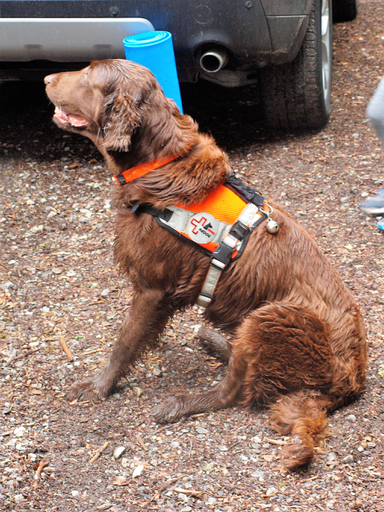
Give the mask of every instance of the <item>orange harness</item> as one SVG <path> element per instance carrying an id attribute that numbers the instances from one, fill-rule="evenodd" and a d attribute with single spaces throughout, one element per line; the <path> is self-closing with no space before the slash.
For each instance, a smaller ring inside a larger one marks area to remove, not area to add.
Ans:
<path id="1" fill-rule="evenodd" d="M 226 182 L 218 187 L 202 202 L 188 205 L 180 204 L 167 207 L 164 211 L 155 209 L 149 205 L 137 204 L 132 207 L 132 213 L 146 213 L 154 216 L 158 224 L 175 235 L 191 243 L 210 256 L 210 266 L 202 290 L 199 295 L 197 303 L 205 308 L 212 301 L 214 292 L 222 271 L 226 268 L 229 263 L 241 255 L 253 230 L 263 221 L 267 219 L 267 232 L 276 233 L 278 229 L 277 223 L 270 218 L 273 210 L 259 193 L 247 186 L 232 174 L 228 178 Z M 159 161 L 146 164 L 130 169 L 115 177 L 120 185 L 124 184 L 168 163 L 178 157 L 176 156 L 166 161 Z M 275 224 L 274 228 L 270 230 L 271 223 Z"/>
<path id="2" fill-rule="evenodd" d="M 248 203 L 231 189 L 224 185 L 220 185 L 202 202 L 188 205 L 178 204 L 174 206 L 192 213 L 188 219 L 186 231 L 178 230 L 184 237 L 199 245 L 202 248 L 212 253 L 216 250 L 222 240 L 225 230 L 225 226 L 229 227 L 235 224 L 240 215 Z M 237 249 L 231 257 L 237 256 Z"/>

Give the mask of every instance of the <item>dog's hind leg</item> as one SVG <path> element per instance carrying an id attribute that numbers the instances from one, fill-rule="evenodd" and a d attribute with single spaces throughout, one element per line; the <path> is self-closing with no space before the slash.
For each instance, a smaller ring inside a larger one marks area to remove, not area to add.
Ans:
<path id="1" fill-rule="evenodd" d="M 218 359 L 225 364 L 228 363 L 231 351 L 230 346 L 226 338 L 216 331 L 212 329 L 204 327 L 201 327 L 198 332 L 198 338 L 201 345 L 207 352 L 212 354 Z"/>
<path id="2" fill-rule="evenodd" d="M 330 393 L 334 376 L 333 352 L 329 341 L 327 326 L 313 313 L 304 308 L 287 304 L 271 304 L 252 312 L 239 329 L 238 337 L 233 346 L 233 357 L 249 359 L 242 394 L 242 405 L 267 404 L 276 401 L 271 407 L 272 413 L 272 425 L 283 435 L 291 435 L 288 445 L 282 450 L 281 457 L 283 467 L 290 470 L 295 469 L 311 461 L 315 455 L 314 442 L 327 424 L 326 411 L 335 407 L 338 398 Z"/>
<path id="3" fill-rule="evenodd" d="M 244 370 L 237 371 L 238 369 L 233 366 L 233 359 L 231 358 L 229 365 L 229 371 L 222 381 L 214 388 L 210 391 L 202 393 L 180 395 L 170 398 L 155 408 L 153 413 L 155 420 L 161 423 L 165 423 L 178 421 L 181 417 L 213 410 L 221 409 L 229 407 L 237 403 L 238 397 L 242 387 L 242 377 L 244 374 Z"/>
<path id="4" fill-rule="evenodd" d="M 314 314 L 302 308 L 283 304 L 269 304 L 254 311 L 247 317 L 236 332 L 226 377 L 213 389 L 207 393 L 183 395 L 171 398 L 154 411 L 155 419 L 160 422 L 173 422 L 184 416 L 227 407 L 236 404 L 250 406 L 254 404 L 270 404 L 285 395 L 289 396 L 274 406 L 273 413 L 274 427 L 283 433 L 291 433 L 291 442 L 283 452 L 282 462 L 285 468 L 294 469 L 310 461 L 314 455 L 314 438 L 322 432 L 327 422 L 325 412 L 337 398 L 327 397 L 327 391 L 331 388 L 333 375 L 332 356 L 326 325 Z"/>

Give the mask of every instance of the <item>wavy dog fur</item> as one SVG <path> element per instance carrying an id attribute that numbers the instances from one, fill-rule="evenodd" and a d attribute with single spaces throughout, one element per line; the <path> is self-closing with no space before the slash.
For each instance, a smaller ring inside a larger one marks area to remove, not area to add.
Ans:
<path id="1" fill-rule="evenodd" d="M 290 441 L 282 451 L 282 465 L 288 469 L 295 469 L 311 461 L 314 455 L 314 444 L 327 424 L 326 413 L 357 397 L 363 390 L 366 373 L 366 345 L 363 321 L 357 305 L 336 272 L 308 233 L 277 205 L 273 205 L 275 218 L 281 227 L 277 235 L 269 235 L 263 223 L 254 231 L 243 255 L 226 269 L 218 284 L 213 302 L 205 310 L 205 318 L 231 335 L 231 342 L 205 329 L 201 334 L 207 344 L 228 361 L 228 370 L 224 379 L 213 389 L 205 393 L 187 394 L 170 398 L 155 410 L 154 415 L 159 422 L 173 422 L 184 416 L 234 405 L 270 404 L 272 425 L 281 434 L 290 435 Z M 138 164 L 181 154 L 176 160 L 114 191 L 117 208 L 115 254 L 117 260 L 133 281 L 134 295 L 129 315 L 125 320 L 107 365 L 89 380 L 74 384 L 69 392 L 69 399 L 106 397 L 140 356 L 155 345 L 167 322 L 174 312 L 194 303 L 208 271 L 208 257 L 158 226 L 151 215 L 130 212 L 134 204 L 148 203 L 159 209 L 178 203 L 188 204 L 200 201 L 226 179 L 231 170 L 226 154 L 217 147 L 212 137 L 199 133 L 196 123 L 187 115 L 182 115 L 172 100 L 167 99 L 153 76 L 147 69 L 128 61 L 108 60 L 95 62 L 81 71 L 51 75 L 45 78 L 47 94 L 57 108 L 54 118 L 59 127 L 85 135 L 93 141 L 105 157 L 111 172 L 118 173 Z"/>

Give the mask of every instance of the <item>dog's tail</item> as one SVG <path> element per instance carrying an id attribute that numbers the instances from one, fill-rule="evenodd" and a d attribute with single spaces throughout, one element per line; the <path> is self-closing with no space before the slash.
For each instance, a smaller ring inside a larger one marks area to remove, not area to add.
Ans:
<path id="1" fill-rule="evenodd" d="M 275 403 L 270 406 L 272 427 L 282 435 L 290 435 L 287 445 L 284 446 L 281 452 L 281 461 L 284 468 L 288 470 L 294 470 L 308 463 L 314 458 L 315 450 L 315 446 L 324 436 L 324 431 L 327 425 L 327 411 L 335 409 L 335 404 L 332 398 L 310 390 L 302 390 L 284 396 Z"/>

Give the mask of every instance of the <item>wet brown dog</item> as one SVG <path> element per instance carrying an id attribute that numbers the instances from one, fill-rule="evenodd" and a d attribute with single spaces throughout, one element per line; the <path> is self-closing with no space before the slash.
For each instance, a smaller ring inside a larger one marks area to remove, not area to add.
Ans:
<path id="1" fill-rule="evenodd" d="M 227 345 L 222 338 L 208 333 L 205 337 L 224 354 L 228 352 L 228 371 L 226 377 L 210 392 L 172 397 L 154 411 L 159 422 L 177 421 L 182 416 L 235 405 L 271 404 L 273 427 L 283 435 L 291 434 L 290 442 L 282 451 L 282 464 L 290 470 L 310 461 L 314 454 L 314 441 L 327 425 L 326 414 L 362 393 L 366 369 L 366 345 L 363 321 L 357 306 L 336 272 L 306 231 L 278 206 L 273 217 L 279 222 L 280 230 L 275 236 L 267 233 L 264 222 L 255 229 L 242 256 L 228 266 L 220 278 L 213 301 L 205 311 L 205 318 L 230 333 L 233 340 Z M 188 204 L 200 201 L 226 180 L 231 171 L 227 157 L 210 137 L 199 133 L 196 123 L 187 115 L 181 115 L 174 103 L 165 97 L 152 74 L 143 67 L 125 60 L 108 60 L 93 63 L 81 71 L 51 75 L 45 78 L 47 94 L 56 107 L 54 119 L 58 127 L 88 136 L 104 155 L 111 171 L 115 174 L 142 163 L 178 156 L 175 160 L 115 190 L 117 206 L 115 256 L 134 284 L 134 296 L 130 313 L 124 323 L 107 365 L 91 379 L 74 385 L 69 392 L 70 399 L 107 397 L 121 378 L 144 352 L 155 345 L 168 320 L 175 312 L 195 303 L 207 273 L 210 258 L 160 227 L 151 215 L 131 211 L 133 205 L 146 203 L 160 210 L 177 203 Z"/>

